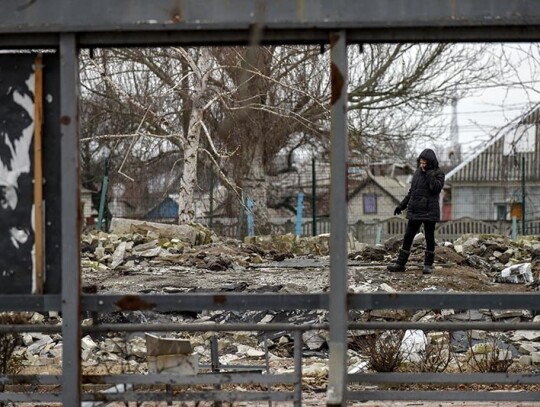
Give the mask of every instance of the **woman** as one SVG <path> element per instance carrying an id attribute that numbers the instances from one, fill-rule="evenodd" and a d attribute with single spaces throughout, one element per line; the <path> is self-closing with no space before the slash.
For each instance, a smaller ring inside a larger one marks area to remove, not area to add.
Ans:
<path id="1" fill-rule="evenodd" d="M 402 246 L 396 261 L 386 268 L 392 272 L 404 272 L 414 238 L 423 223 L 426 241 L 426 248 L 424 262 L 423 274 L 432 274 L 435 251 L 435 238 L 434 234 L 436 222 L 440 220 L 439 195 L 444 185 L 445 175 L 439 168 L 438 160 L 433 150 L 425 149 L 418 157 L 417 164 L 418 168 L 414 174 L 410 190 L 407 195 L 394 211 L 394 215 L 399 215 L 406 208 L 408 222 Z"/>

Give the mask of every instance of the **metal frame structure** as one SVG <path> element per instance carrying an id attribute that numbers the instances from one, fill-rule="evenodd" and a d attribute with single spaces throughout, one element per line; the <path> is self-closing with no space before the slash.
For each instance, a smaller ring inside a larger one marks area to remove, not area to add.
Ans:
<path id="1" fill-rule="evenodd" d="M 536 0 L 295 0 L 93 0 L 13 0 L 0 5 L 0 49 L 54 48 L 59 54 L 61 75 L 60 100 L 61 146 L 61 203 L 62 209 L 61 242 L 62 291 L 60 295 L 50 294 L 31 296 L 0 296 L 0 311 L 59 310 L 63 315 L 63 375 L 33 378 L 38 383 L 62 383 L 62 394 L 1 395 L 1 399 L 19 401 L 62 401 L 64 406 L 79 406 L 82 399 L 114 399 L 114 395 L 81 395 L 80 311 L 216 309 L 329 309 L 330 325 L 319 327 L 330 331 L 329 382 L 327 400 L 328 406 L 342 406 L 350 399 L 373 400 L 478 400 L 478 393 L 442 392 L 347 392 L 347 380 L 377 383 L 421 381 L 452 383 L 540 383 L 540 378 L 520 375 L 476 375 L 449 377 L 387 374 L 346 376 L 346 333 L 348 328 L 391 329 L 470 329 L 477 327 L 489 330 L 540 329 L 540 324 L 429 324 L 425 326 L 413 323 L 348 325 L 347 310 L 388 308 L 417 309 L 422 307 L 473 309 L 481 308 L 510 309 L 528 308 L 539 300 L 536 294 L 505 295 L 495 294 L 347 294 L 345 164 L 347 156 L 346 107 L 347 70 L 347 44 L 367 42 L 508 41 L 532 41 L 540 39 L 540 3 Z M 79 195 L 78 156 L 78 50 L 85 47 L 196 45 L 252 45 L 271 44 L 331 44 L 332 112 L 331 268 L 329 293 L 301 295 L 250 295 L 216 294 L 119 297 L 81 294 L 78 210 Z M 540 394 L 530 392 L 508 393 L 481 393 L 481 400 L 539 400 Z M 129 380 L 153 384 L 163 379 L 176 383 L 183 382 L 178 377 L 108 377 L 100 379 L 110 383 L 124 383 Z M 229 326 L 227 330 L 265 330 L 286 329 L 299 332 L 308 327 L 288 326 Z M 49 331 L 52 327 L 20 326 L 2 326 L 0 331 Z M 217 326 L 168 326 L 162 330 L 222 330 Z M 93 327 L 102 330 L 146 330 L 147 326 L 124 325 Z M 301 373 L 300 353 L 295 353 L 295 374 Z M 144 400 L 145 395 L 130 394 L 131 400 Z M 1 377 L 1 383 L 9 383 L 10 377 Z M 264 394 L 263 398 L 271 400 L 273 394 Z M 295 398 L 295 406 L 302 402 Z"/>

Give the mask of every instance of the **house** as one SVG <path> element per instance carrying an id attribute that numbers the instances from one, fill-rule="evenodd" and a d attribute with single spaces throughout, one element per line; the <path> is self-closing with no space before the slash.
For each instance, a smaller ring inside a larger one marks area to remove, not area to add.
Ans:
<path id="1" fill-rule="evenodd" d="M 169 223 L 176 223 L 178 219 L 178 208 L 179 208 L 177 200 L 176 200 L 169 196 L 168 196 L 163 200 L 156 206 L 149 211 L 143 218 L 154 222 Z"/>
<path id="2" fill-rule="evenodd" d="M 410 182 L 414 173 L 414 168 L 407 164 L 400 164 L 383 162 L 370 165 L 363 180 L 353 190 L 349 195 L 348 206 L 348 223 L 354 223 L 361 221 L 371 221 L 385 219 L 393 216 L 394 210 L 407 194 L 410 187 Z"/>
<path id="3" fill-rule="evenodd" d="M 96 209 L 93 204 L 92 197 L 93 192 L 85 187 L 81 187 L 80 191 L 81 211 L 83 219 L 85 225 L 93 225 L 98 214 Z"/>
<path id="4" fill-rule="evenodd" d="M 457 219 L 463 217 L 469 217 L 480 220 L 509 220 L 513 218 L 522 219 L 525 212 L 525 220 L 540 216 L 540 139 L 539 126 L 540 110 L 537 110 L 525 117 L 507 130 L 499 132 L 486 146 L 480 149 L 469 159 L 465 161 L 446 174 L 445 198 L 443 205 L 444 220 Z"/>
<path id="5" fill-rule="evenodd" d="M 196 219 L 204 223 L 204 220 L 210 216 L 220 216 L 222 213 L 222 209 L 227 192 L 225 186 L 216 186 L 209 192 L 198 190 L 194 191 L 193 206 L 194 213 Z M 162 199 L 142 216 L 142 219 L 165 223 L 174 223 L 178 222 L 179 208 L 179 194 L 170 194 Z"/>

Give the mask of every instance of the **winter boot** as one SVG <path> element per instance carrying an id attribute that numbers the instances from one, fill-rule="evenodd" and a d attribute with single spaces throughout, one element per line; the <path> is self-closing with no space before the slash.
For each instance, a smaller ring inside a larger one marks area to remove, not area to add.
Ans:
<path id="1" fill-rule="evenodd" d="M 407 251 L 403 249 L 400 249 L 398 257 L 394 263 L 388 266 L 387 265 L 387 270 L 391 271 L 392 272 L 404 272 L 405 270 L 405 266 L 408 260 L 411 251 Z"/>
<path id="2" fill-rule="evenodd" d="M 427 251 L 426 249 L 425 254 L 423 271 L 423 274 L 432 274 L 433 270 L 433 265 L 434 261 L 435 253 L 434 251 Z"/>

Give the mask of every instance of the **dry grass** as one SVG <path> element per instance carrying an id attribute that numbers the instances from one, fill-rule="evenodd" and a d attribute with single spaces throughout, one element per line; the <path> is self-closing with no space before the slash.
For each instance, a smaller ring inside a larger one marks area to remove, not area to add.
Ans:
<path id="1" fill-rule="evenodd" d="M 22 367 L 21 361 L 13 356 L 14 349 L 21 343 L 21 338 L 20 334 L 13 332 L 8 332 L 6 333 L 0 333 L 0 374 L 15 374 L 19 373 Z M 29 318 L 26 313 L 20 313 L 6 312 L 4 313 L 0 313 L 0 325 L 8 325 L 23 324 L 28 322 Z"/>
<path id="2" fill-rule="evenodd" d="M 362 353 L 366 355 L 370 368 L 378 372 L 393 372 L 398 370 L 402 364 L 403 360 L 403 354 L 400 350 L 401 343 L 403 339 L 405 332 L 400 330 L 395 331 L 370 331 L 364 334 L 354 336 L 353 341 L 355 345 Z"/>
<path id="3" fill-rule="evenodd" d="M 503 337 L 501 333 L 493 332 L 488 335 L 485 340 L 480 343 L 474 344 L 473 343 L 470 332 L 468 332 L 469 349 L 467 353 L 466 363 L 468 368 L 473 371 L 483 373 L 506 373 L 513 364 L 513 360 L 511 351 L 503 347 Z"/>

